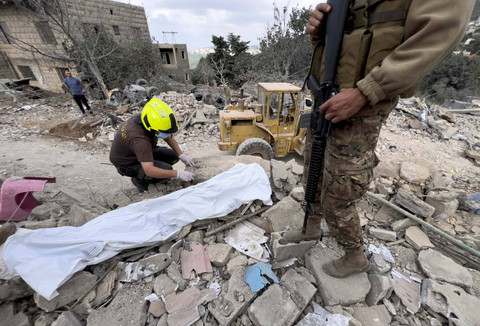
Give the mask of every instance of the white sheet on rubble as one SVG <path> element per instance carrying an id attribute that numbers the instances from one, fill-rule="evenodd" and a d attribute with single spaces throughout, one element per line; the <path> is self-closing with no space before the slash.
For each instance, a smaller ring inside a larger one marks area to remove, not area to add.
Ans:
<path id="1" fill-rule="evenodd" d="M 10 236 L 4 247 L 4 260 L 11 274 L 18 275 L 42 296 L 49 300 L 58 295 L 56 290 L 76 272 L 82 270 L 88 265 L 96 264 L 112 257 L 124 249 L 146 246 L 171 239 L 186 225 L 197 220 L 212 218 L 226 215 L 243 204 L 259 198 L 267 205 L 271 205 L 271 188 L 268 176 L 258 163 L 248 164 L 239 164 L 207 181 L 155 199 L 135 203 L 104 214 L 79 227 L 64 227 L 40 229 L 24 234 Z"/>

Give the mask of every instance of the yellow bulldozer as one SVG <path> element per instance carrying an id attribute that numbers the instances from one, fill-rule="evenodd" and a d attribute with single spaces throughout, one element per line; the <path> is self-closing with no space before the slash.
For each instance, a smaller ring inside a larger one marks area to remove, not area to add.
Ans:
<path id="1" fill-rule="evenodd" d="M 311 111 L 312 101 L 301 93 L 301 88 L 289 83 L 258 83 L 258 100 L 253 109 L 245 107 L 243 98 L 239 98 L 237 106 L 229 106 L 219 113 L 220 119 L 220 140 L 218 144 L 219 149 L 225 151 L 231 151 L 235 150 L 237 155 L 256 155 L 268 160 L 274 157 L 283 157 L 294 152 L 303 156 L 305 145 L 306 128 L 300 128 L 300 115 Z"/>

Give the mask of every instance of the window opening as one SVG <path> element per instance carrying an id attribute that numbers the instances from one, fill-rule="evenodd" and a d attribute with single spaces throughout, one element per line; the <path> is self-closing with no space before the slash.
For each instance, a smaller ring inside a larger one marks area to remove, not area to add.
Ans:
<path id="1" fill-rule="evenodd" d="M 276 120 L 278 117 L 279 101 L 280 97 L 279 93 L 273 92 L 275 93 L 270 93 L 269 100 L 269 119 L 272 120 Z"/>
<path id="2" fill-rule="evenodd" d="M 33 72 L 29 66 L 17 66 L 24 78 L 31 78 L 32 81 L 36 81 L 37 80 Z"/>

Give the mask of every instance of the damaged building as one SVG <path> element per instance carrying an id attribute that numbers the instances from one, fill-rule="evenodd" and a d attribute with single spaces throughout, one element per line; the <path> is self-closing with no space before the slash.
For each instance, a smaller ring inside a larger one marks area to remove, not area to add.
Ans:
<path id="1" fill-rule="evenodd" d="M 58 25 L 31 10 L 27 10 L 17 7 L 14 2 L 9 0 L 0 2 L 0 79 L 15 79 L 30 78 L 31 85 L 55 92 L 62 92 L 61 85 L 64 78 L 64 69 L 72 68 L 71 62 L 65 59 L 64 47 L 67 37 Z M 89 36 L 94 37 L 104 31 L 113 37 L 116 42 L 121 43 L 122 41 L 141 38 L 149 40 L 150 36 L 144 7 L 105 0 L 99 0 L 81 1 L 65 0 L 67 7 L 68 17 L 65 25 L 70 25 L 70 30 L 79 29 Z"/>
<path id="2" fill-rule="evenodd" d="M 179 82 L 187 82 L 190 80 L 189 71 L 190 71 L 189 64 L 187 48 L 186 44 L 171 44 L 165 43 L 163 44 L 158 44 L 156 45 L 158 49 L 162 63 L 162 67 L 166 75 L 170 78 Z"/>

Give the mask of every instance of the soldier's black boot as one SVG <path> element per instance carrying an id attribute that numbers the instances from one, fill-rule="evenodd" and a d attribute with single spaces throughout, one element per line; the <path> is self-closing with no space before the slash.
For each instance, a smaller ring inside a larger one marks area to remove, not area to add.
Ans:
<path id="1" fill-rule="evenodd" d="M 329 275 L 338 278 L 343 278 L 353 274 L 362 272 L 366 272 L 370 269 L 370 264 L 365 255 L 362 248 L 359 248 L 354 250 L 346 250 L 345 255 L 340 258 L 327 263 L 322 266 L 324 272 Z"/>

